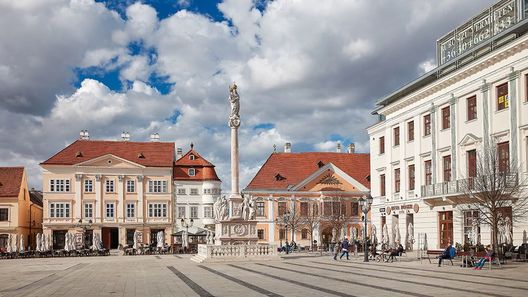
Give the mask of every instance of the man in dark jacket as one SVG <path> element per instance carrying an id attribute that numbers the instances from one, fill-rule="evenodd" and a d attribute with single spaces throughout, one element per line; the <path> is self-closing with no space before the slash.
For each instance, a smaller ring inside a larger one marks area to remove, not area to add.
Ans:
<path id="1" fill-rule="evenodd" d="M 349 242 L 347 238 L 345 238 L 341 244 L 342 252 L 340 259 L 346 254 L 347 260 L 349 260 Z"/>
<path id="2" fill-rule="evenodd" d="M 449 242 L 446 248 L 443 252 L 439 257 L 439 261 L 438 266 L 439 268 L 441 266 L 442 260 L 447 259 L 453 259 L 456 255 L 456 249 L 452 246 L 450 242 Z"/>

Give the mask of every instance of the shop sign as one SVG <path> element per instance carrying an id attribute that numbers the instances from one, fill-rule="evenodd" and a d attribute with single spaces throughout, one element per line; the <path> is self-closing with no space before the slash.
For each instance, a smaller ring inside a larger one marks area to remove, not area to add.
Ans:
<path id="1" fill-rule="evenodd" d="M 418 213 L 419 209 L 419 205 L 417 204 L 401 204 L 403 205 L 398 205 L 388 206 L 384 208 L 380 208 L 380 212 L 386 212 L 387 215 L 390 215 L 391 213 L 398 214 L 409 213 L 413 211 L 415 212 L 413 213 Z"/>

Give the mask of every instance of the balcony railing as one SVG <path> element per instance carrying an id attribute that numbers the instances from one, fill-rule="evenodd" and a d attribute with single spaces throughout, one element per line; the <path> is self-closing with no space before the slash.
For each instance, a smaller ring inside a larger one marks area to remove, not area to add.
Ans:
<path id="1" fill-rule="evenodd" d="M 461 179 L 453 181 L 443 182 L 438 183 L 431 185 L 425 185 L 421 186 L 421 191 L 422 197 L 444 196 L 451 195 L 461 194 L 465 189 L 469 189 L 474 186 L 475 181 L 473 179 L 475 178 L 468 178 L 466 179 Z M 516 185 L 519 182 L 517 173 L 504 174 L 504 178 L 506 178 L 505 184 L 512 186 Z"/>

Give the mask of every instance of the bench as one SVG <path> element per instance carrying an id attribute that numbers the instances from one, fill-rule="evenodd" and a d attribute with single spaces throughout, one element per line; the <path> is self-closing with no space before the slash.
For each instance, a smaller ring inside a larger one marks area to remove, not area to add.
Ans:
<path id="1" fill-rule="evenodd" d="M 458 252 L 457 255 L 462 257 L 462 267 L 469 267 L 468 264 L 470 258 L 473 257 L 475 260 L 475 262 L 486 256 L 486 252 Z M 489 268 L 491 271 L 492 267 L 492 265 L 495 261 L 499 266 L 501 268 L 503 267 L 502 266 L 499 258 L 495 256 L 490 260 L 492 261 L 488 261 Z"/>
<path id="2" fill-rule="evenodd" d="M 427 258 L 432 265 L 431 259 L 430 256 L 431 255 L 437 256 L 434 258 L 437 258 L 443 254 L 444 250 L 427 250 L 426 255 L 427 253 Z M 453 264 L 453 258 L 443 259 L 445 260 L 449 260 L 451 263 L 452 266 Z"/>

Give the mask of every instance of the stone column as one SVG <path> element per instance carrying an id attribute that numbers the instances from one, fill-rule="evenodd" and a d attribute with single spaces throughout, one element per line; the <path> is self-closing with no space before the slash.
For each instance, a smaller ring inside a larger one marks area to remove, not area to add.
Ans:
<path id="1" fill-rule="evenodd" d="M 519 71 L 514 71 L 512 66 L 512 71 L 509 76 L 509 90 L 508 94 L 510 114 L 510 161 L 511 167 L 515 168 L 519 167 L 518 160 L 518 129 L 519 125 L 517 123 L 517 101 L 517 83 L 519 76 Z"/>
<path id="2" fill-rule="evenodd" d="M 489 147 L 489 138 L 490 134 L 489 129 L 489 85 L 484 79 L 482 87 L 481 85 L 482 98 L 483 114 L 482 116 L 483 120 L 483 138 L 484 150 L 487 151 Z M 467 176 L 467 171 L 466 174 Z"/>
<path id="3" fill-rule="evenodd" d="M 432 105 L 430 110 L 431 128 L 431 139 L 432 143 L 431 148 L 431 156 L 432 178 L 432 183 L 433 187 L 434 187 L 437 181 L 437 177 L 436 156 L 437 156 L 436 151 L 436 139 L 438 132 L 437 134 L 436 127 L 436 106 Z"/>
<path id="4" fill-rule="evenodd" d="M 269 226 L 269 243 L 274 243 L 275 241 L 275 225 L 274 206 L 274 200 L 272 195 L 270 195 L 268 199 L 268 219 L 270 223 Z"/>
<path id="5" fill-rule="evenodd" d="M 137 194 L 138 198 L 137 211 L 137 221 L 141 223 L 144 222 L 144 213 L 143 209 L 144 201 L 143 203 L 144 197 L 144 186 L 143 182 L 144 180 L 144 176 L 140 175 L 138 176 L 137 177 Z"/>
<path id="6" fill-rule="evenodd" d="M 118 183 L 117 187 L 118 201 L 116 206 L 117 210 L 117 221 L 119 222 L 123 222 L 124 220 L 124 206 L 125 208 L 124 201 L 124 176 L 122 175 L 118 175 Z"/>
<path id="7" fill-rule="evenodd" d="M 95 187 L 95 200 L 96 198 L 95 205 L 95 217 L 94 222 L 102 222 L 101 210 L 102 190 L 101 179 L 101 175 L 96 175 L 95 178 L 96 178 Z"/>
<path id="8" fill-rule="evenodd" d="M 81 211 L 82 211 L 81 205 L 82 205 L 81 197 L 83 189 L 82 188 L 82 179 L 83 175 L 81 174 L 75 174 L 75 209 L 74 214 L 75 222 L 78 222 L 82 217 Z"/>
<path id="9" fill-rule="evenodd" d="M 238 127 L 234 126 L 235 127 L 231 127 L 231 194 L 239 196 L 239 168 L 238 145 Z"/>
<path id="10" fill-rule="evenodd" d="M 451 180 L 454 181 L 457 179 L 457 148 L 456 133 L 457 129 L 456 114 L 456 104 L 457 98 L 451 93 L 452 98 L 450 100 L 450 118 L 451 126 L 450 124 L 451 148 Z"/>

